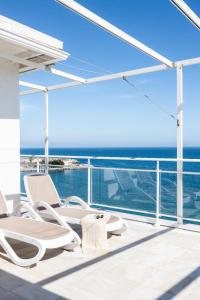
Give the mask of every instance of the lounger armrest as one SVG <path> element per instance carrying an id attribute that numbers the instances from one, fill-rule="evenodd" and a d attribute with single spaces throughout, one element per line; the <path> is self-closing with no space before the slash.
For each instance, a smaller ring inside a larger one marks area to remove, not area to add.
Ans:
<path id="1" fill-rule="evenodd" d="M 79 197 L 75 196 L 71 196 L 67 198 L 64 200 L 64 205 L 66 206 L 71 202 L 78 204 L 84 209 L 90 209 L 90 206 L 84 201 Z"/>
<path id="2" fill-rule="evenodd" d="M 42 219 L 31 206 L 27 203 L 21 203 L 19 204 L 15 207 L 13 211 L 13 215 L 17 216 L 21 216 L 21 210 L 24 209 L 26 213 L 27 212 L 28 212 L 31 218 L 41 221 L 43 221 Z"/>
<path id="3" fill-rule="evenodd" d="M 38 201 L 40 202 L 36 202 L 33 207 L 37 212 L 38 208 L 44 207 L 42 208 L 45 208 L 45 213 L 49 214 L 52 218 L 52 219 L 57 221 L 61 226 L 65 226 L 63 227 L 70 229 L 68 230 L 72 230 L 72 229 L 66 222 L 55 210 L 55 209 L 50 206 L 47 202 L 43 201 Z"/>

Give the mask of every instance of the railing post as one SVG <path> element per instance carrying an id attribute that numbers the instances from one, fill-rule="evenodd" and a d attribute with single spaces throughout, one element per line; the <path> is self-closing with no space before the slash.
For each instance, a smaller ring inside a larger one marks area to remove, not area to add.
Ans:
<path id="1" fill-rule="evenodd" d="M 37 159 L 37 173 L 41 172 L 40 171 L 40 166 L 39 159 Z"/>
<path id="2" fill-rule="evenodd" d="M 177 69 L 177 220 L 178 224 L 182 224 L 183 220 L 183 173 L 182 175 L 183 167 L 183 160 L 182 162 L 183 156 L 183 75 L 182 66 L 178 66 Z"/>
<path id="3" fill-rule="evenodd" d="M 48 91 L 45 91 L 44 96 L 45 94 L 45 173 L 48 174 L 48 170 L 49 156 L 48 158 L 49 154 L 49 115 L 48 117 L 49 110 L 49 106 Z"/>
<path id="4" fill-rule="evenodd" d="M 161 162 L 157 161 L 156 170 L 156 220 L 155 225 L 159 225 L 160 209 L 160 183 L 161 185 L 160 180 L 160 163 Z"/>
<path id="5" fill-rule="evenodd" d="M 91 165 L 91 160 L 92 159 L 88 158 L 88 204 L 91 205 L 92 199 L 91 200 L 92 193 L 92 189 L 91 185 L 92 183 L 91 178 L 92 174 Z"/>

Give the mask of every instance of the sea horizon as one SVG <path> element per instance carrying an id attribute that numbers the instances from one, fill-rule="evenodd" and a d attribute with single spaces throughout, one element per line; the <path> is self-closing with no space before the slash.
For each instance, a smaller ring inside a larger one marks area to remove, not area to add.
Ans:
<path id="1" fill-rule="evenodd" d="M 49 147 L 49 155 L 74 156 L 102 156 L 111 157 L 129 157 L 160 158 L 176 158 L 176 147 L 152 147 Z M 183 148 L 183 152 L 184 158 L 189 158 L 194 159 L 200 158 L 200 147 L 196 146 L 192 147 L 187 146 Z M 44 147 L 21 147 L 20 151 L 22 155 L 34 155 L 32 156 L 40 155 L 44 155 Z"/>
<path id="2" fill-rule="evenodd" d="M 52 146 L 54 147 L 49 147 L 49 149 L 115 149 L 113 148 L 119 149 L 123 149 L 146 148 L 176 148 L 176 146 L 103 146 L 99 147 L 95 146 L 80 146 L 82 147 L 74 146 L 75 147 L 71 146 Z M 25 146 L 27 147 L 22 146 L 24 147 L 20 147 L 20 149 L 44 149 L 44 147 L 35 146 L 31 147 Z M 200 148 L 200 146 L 185 146 L 182 148 Z"/>

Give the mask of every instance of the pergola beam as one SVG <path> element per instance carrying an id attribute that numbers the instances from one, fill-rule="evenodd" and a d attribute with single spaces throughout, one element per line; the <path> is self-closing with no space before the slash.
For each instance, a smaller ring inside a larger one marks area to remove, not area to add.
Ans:
<path id="1" fill-rule="evenodd" d="M 89 21 L 102 28 L 113 35 L 127 43 L 143 52 L 148 55 L 166 65 L 169 67 L 173 67 L 173 62 L 145 45 L 133 37 L 123 31 L 110 23 L 97 15 L 84 7 L 81 5 L 72 0 L 55 0 L 58 2 L 63 5 L 67 8 L 73 11 L 81 16 L 85 18 Z"/>
<path id="2" fill-rule="evenodd" d="M 144 74 L 154 72 L 162 71 L 168 69 L 168 67 L 164 65 L 157 65 L 157 66 L 142 68 L 128 71 L 107 75 L 96 77 L 95 77 L 85 80 L 84 84 L 90 84 L 98 82 L 111 80 L 118 79 L 125 77 L 129 77 L 130 76 Z M 83 84 L 82 82 L 74 81 L 70 82 L 65 83 L 49 86 L 47 88 L 48 91 L 57 90 L 71 87 L 78 86 Z M 39 92 L 37 91 L 32 89 L 30 90 L 21 92 L 20 94 L 21 96 L 31 94 Z"/>
<path id="3" fill-rule="evenodd" d="M 177 61 L 175 64 L 175 66 L 181 66 L 179 65 L 185 66 L 189 66 L 197 64 L 200 64 L 200 57 L 195 58 L 189 59 Z"/>
<path id="4" fill-rule="evenodd" d="M 48 91 L 63 89 L 78 86 L 84 84 L 89 84 L 116 79 L 120 79 L 120 78 L 132 76 L 136 75 L 140 75 L 149 73 L 167 70 L 171 69 L 163 65 L 158 65 L 150 67 L 136 69 L 134 70 L 127 71 L 111 74 L 87 79 L 84 83 L 77 81 L 68 82 L 60 84 L 49 86 L 47 88 Z M 194 58 L 185 60 L 176 61 L 174 65 L 174 67 L 181 66 L 189 66 L 197 64 L 200 64 L 200 57 L 196 57 L 198 58 Z M 21 92 L 20 95 L 22 96 L 30 94 L 32 94 L 40 92 L 39 90 L 31 89 L 30 90 Z"/>
<path id="5" fill-rule="evenodd" d="M 20 86 L 29 87 L 35 90 L 35 89 L 41 91 L 46 91 L 47 89 L 46 87 L 39 85 L 28 82 L 22 81 L 20 79 L 19 84 Z"/>
<path id="6" fill-rule="evenodd" d="M 137 69 L 136 70 L 132 70 L 124 72 L 115 73 L 113 74 L 96 77 L 92 78 L 87 80 L 87 83 L 95 83 L 97 82 L 110 80 L 124 78 L 122 77 L 127 77 L 135 75 L 145 74 L 155 72 L 162 71 L 167 69 L 169 68 L 165 65 L 159 65 L 157 66 L 149 67 Z"/>
<path id="7" fill-rule="evenodd" d="M 94 77 L 86 80 L 85 84 L 97 83 L 98 82 L 111 80 L 115 79 L 119 79 L 125 77 L 150 73 L 161 71 L 163 71 L 169 69 L 166 65 L 162 64 L 164 65 L 158 65 L 150 67 L 142 68 L 137 69 L 128 71 L 111 74 L 97 77 Z M 65 83 L 56 85 L 48 86 L 47 88 L 50 92 L 50 90 L 54 90 L 68 88 L 80 85 L 80 83 L 78 82 L 67 82 L 69 83 Z M 183 66 L 190 66 L 196 64 L 200 64 L 200 57 L 196 58 L 186 60 L 182 60 L 175 62 L 174 67 L 182 65 Z"/>
<path id="8" fill-rule="evenodd" d="M 34 94 L 40 93 L 43 91 L 36 89 L 31 89 L 24 91 L 20 91 L 19 95 L 22 96 L 24 96 Z"/>
<path id="9" fill-rule="evenodd" d="M 75 81 L 71 82 L 69 82 L 61 84 L 54 85 L 50 86 L 47 87 L 48 91 L 56 90 L 72 87 L 82 85 L 82 83 Z M 89 83 L 87 81 L 86 80 L 85 84 Z"/>
<path id="10" fill-rule="evenodd" d="M 178 9 L 190 22 L 200 30 L 200 19 L 188 5 L 182 0 L 170 0 L 172 4 L 174 4 L 175 7 L 178 8 Z"/>
<path id="11" fill-rule="evenodd" d="M 86 81 L 87 80 L 78 76 L 76 76 L 66 72 L 58 70 L 54 68 L 49 68 L 49 72 L 56 75 L 66 78 L 70 79 L 74 81 L 80 82 L 81 83 L 85 83 Z"/>

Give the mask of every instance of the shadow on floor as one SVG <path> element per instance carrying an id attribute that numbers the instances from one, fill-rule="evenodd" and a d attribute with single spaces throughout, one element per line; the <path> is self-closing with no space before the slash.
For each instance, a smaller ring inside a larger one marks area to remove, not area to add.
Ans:
<path id="1" fill-rule="evenodd" d="M 198 267 L 195 269 L 181 280 L 156 299 L 157 300 L 170 300 L 176 297 L 180 292 L 186 288 L 194 281 L 199 277 L 200 277 L 200 267 Z M 200 298 L 200 294 L 198 298 L 199 300 Z"/>
<path id="2" fill-rule="evenodd" d="M 88 267 L 94 264 L 110 258 L 116 255 L 135 247 L 139 246 L 139 245 L 157 237 L 167 233 L 175 229 L 173 228 L 168 228 L 161 231 L 154 233 L 136 241 L 105 254 L 78 265 L 67 270 L 52 276 L 37 283 L 42 286 L 62 278 L 68 276 L 72 274 Z"/>
<path id="3" fill-rule="evenodd" d="M 51 300 L 69 300 L 69 298 L 64 298 L 60 296 L 53 292 L 46 290 L 40 286 L 41 285 L 31 283 L 17 276 L 11 274 L 2 270 L 0 270 L 0 299 L 5 300 L 23 300 L 28 299 L 26 300 L 33 299 L 42 300 L 46 299 Z"/>

